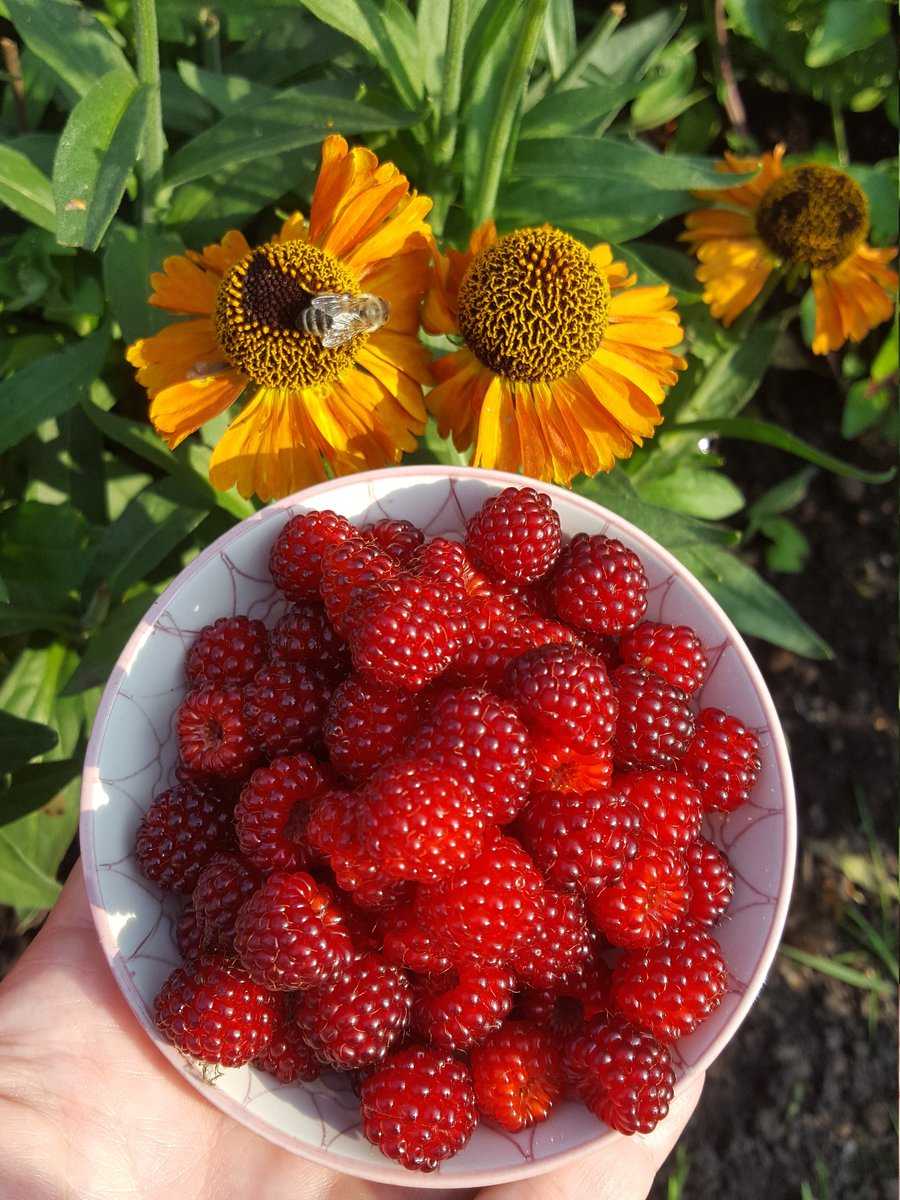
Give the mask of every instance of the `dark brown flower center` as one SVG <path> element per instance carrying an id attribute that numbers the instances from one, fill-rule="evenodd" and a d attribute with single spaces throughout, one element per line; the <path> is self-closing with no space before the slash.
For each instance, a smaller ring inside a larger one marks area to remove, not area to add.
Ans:
<path id="1" fill-rule="evenodd" d="M 771 184 L 764 193 L 756 215 L 756 224 L 759 235 L 773 253 L 787 263 L 826 269 L 837 265 L 849 256 L 866 236 L 869 225 L 868 203 L 865 194 L 856 182 L 843 172 L 825 165 L 809 164 L 789 170 Z"/>

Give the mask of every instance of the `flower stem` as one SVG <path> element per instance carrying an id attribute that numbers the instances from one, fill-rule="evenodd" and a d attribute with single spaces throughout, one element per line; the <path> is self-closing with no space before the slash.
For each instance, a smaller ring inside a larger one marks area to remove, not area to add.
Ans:
<path id="1" fill-rule="evenodd" d="M 722 85 L 723 103 L 730 121 L 735 131 L 745 144 L 750 142 L 751 136 L 747 121 L 746 112 L 737 83 L 728 46 L 728 30 L 724 4 L 724 0 L 714 0 L 713 9 L 713 21 L 715 56 Z"/>
<path id="2" fill-rule="evenodd" d="M 533 63 L 550 0 L 527 0 L 526 9 L 515 48 L 504 80 L 495 120 L 490 132 L 485 152 L 484 167 L 479 190 L 473 208 L 473 221 L 478 224 L 494 215 L 499 188 L 526 82 Z"/>
<path id="3" fill-rule="evenodd" d="M 162 121 L 159 52 L 155 0 L 133 0 L 133 12 L 135 28 L 135 44 L 138 80 L 151 88 L 151 97 L 145 127 L 142 153 L 138 165 L 141 182 L 143 224 L 150 224 L 154 221 L 157 198 L 161 185 L 165 142 Z"/>
<path id="4" fill-rule="evenodd" d="M 202 55 L 205 68 L 216 73 L 222 73 L 222 58 L 220 34 L 221 30 L 221 23 L 217 14 L 211 8 L 202 8 L 198 14 L 198 20 L 201 31 Z"/>
<path id="5" fill-rule="evenodd" d="M 624 3 L 612 3 L 603 18 L 599 20 L 593 29 L 583 41 L 575 56 L 554 86 L 554 91 L 561 91 L 573 87 L 581 77 L 594 54 L 609 38 L 624 18 L 626 10 Z"/>
<path id="6" fill-rule="evenodd" d="M 446 49 L 444 61 L 438 133 L 432 160 L 438 165 L 445 165 L 451 161 L 455 150 L 461 89 L 464 51 L 468 22 L 468 0 L 450 0 Z"/>
<path id="7" fill-rule="evenodd" d="M 846 167 L 850 161 L 845 122 L 842 109 L 833 96 L 830 104 L 835 144 L 840 165 Z"/>

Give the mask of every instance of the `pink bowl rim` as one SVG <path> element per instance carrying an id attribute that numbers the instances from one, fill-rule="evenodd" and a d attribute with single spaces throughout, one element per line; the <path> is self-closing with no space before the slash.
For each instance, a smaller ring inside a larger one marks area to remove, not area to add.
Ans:
<path id="1" fill-rule="evenodd" d="M 86 752 L 81 792 L 80 831 L 82 867 L 94 925 L 114 976 L 133 1013 L 159 1050 L 205 1099 L 261 1137 L 302 1158 L 340 1173 L 376 1182 L 429 1189 L 456 1189 L 490 1186 L 524 1179 L 573 1163 L 623 1135 L 609 1129 L 583 1145 L 509 1168 L 494 1168 L 452 1176 L 400 1174 L 394 1165 L 382 1168 L 301 1143 L 275 1129 L 237 1102 L 183 1069 L 183 1058 L 163 1040 L 146 1012 L 143 999 L 118 952 L 100 893 L 98 866 L 88 825 L 92 815 L 87 796 L 99 775 L 99 757 L 107 720 L 124 676 L 118 668 L 132 660 L 179 589 L 242 534 L 249 524 L 263 521 L 280 510 L 302 504 L 352 484 L 416 477 L 484 480 L 517 487 L 532 486 L 561 501 L 620 524 L 634 542 L 660 558 L 719 619 L 752 682 L 766 716 L 784 801 L 785 843 L 784 861 L 772 923 L 758 962 L 737 1005 L 708 1049 L 677 1081 L 676 1096 L 712 1064 L 738 1030 L 760 992 L 777 951 L 788 912 L 794 877 L 797 842 L 796 802 L 788 750 L 781 723 L 761 671 L 736 627 L 715 599 L 680 561 L 642 530 L 617 513 L 573 491 L 519 474 L 463 466 L 411 465 L 379 469 L 325 481 L 271 503 L 224 533 L 181 571 L 146 612 L 117 659 L 98 706 Z"/>

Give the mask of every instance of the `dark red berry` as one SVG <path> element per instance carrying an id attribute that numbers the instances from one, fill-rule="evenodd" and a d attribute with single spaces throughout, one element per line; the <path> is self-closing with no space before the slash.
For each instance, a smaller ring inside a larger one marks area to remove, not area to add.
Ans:
<path id="1" fill-rule="evenodd" d="M 220 618 L 200 631 L 189 650 L 186 663 L 186 676 L 191 687 L 216 687 L 245 684 L 265 663 L 268 655 L 267 632 L 262 622 L 242 616 Z"/>
<path id="2" fill-rule="evenodd" d="M 694 737 L 685 751 L 682 767 L 695 781 L 700 792 L 704 808 L 729 812 L 747 802 L 761 770 L 758 737 L 736 718 L 718 709 L 710 708 L 701 710 L 697 717 Z"/>
<path id="3" fill-rule="evenodd" d="M 529 940 L 516 951 L 511 960 L 511 965 L 520 984 L 537 989 L 551 989 L 560 985 L 569 974 L 584 967 L 591 954 L 591 941 L 583 898 L 570 892 L 562 893 L 546 889 L 540 901 L 538 918 Z"/>
<path id="4" fill-rule="evenodd" d="M 227 808 L 204 791 L 187 784 L 179 784 L 156 797 L 142 819 L 136 835 L 135 856 L 142 874 L 164 889 L 188 894 L 193 891 L 201 871 L 216 853 L 228 849 L 232 843 L 230 814 Z"/>
<path id="5" fill-rule="evenodd" d="M 561 524 L 547 495 L 527 488 L 508 488 L 487 500 L 482 507 L 468 522 L 466 534 L 466 547 L 491 580 L 499 583 L 523 585 L 533 582 L 546 574 L 558 557 L 561 545 Z"/>
<path id="6" fill-rule="evenodd" d="M 358 615 L 360 603 L 373 586 L 396 575 L 398 571 L 398 560 L 373 542 L 357 535 L 330 549 L 323 558 L 320 590 L 328 618 L 335 629 L 345 638 L 349 636 L 350 630 Z"/>
<path id="7" fill-rule="evenodd" d="M 724 913 L 730 903 L 734 889 L 734 876 L 726 856 L 715 846 L 704 838 L 700 836 L 685 852 L 688 869 L 688 880 L 691 896 L 688 914 L 694 921 L 704 925 L 714 925 Z"/>
<path id="8" fill-rule="evenodd" d="M 208 951 L 232 952 L 237 914 L 245 901 L 259 885 L 261 881 L 257 872 L 236 854 L 221 853 L 213 856 L 200 873 L 192 897 L 193 906 L 202 935 L 204 948 Z"/>
<path id="9" fill-rule="evenodd" d="M 176 945 L 182 957 L 187 963 L 197 959 L 201 954 L 203 941 L 202 930 L 193 906 L 193 902 L 189 902 L 182 912 L 176 924 L 174 935 Z"/>
<path id="10" fill-rule="evenodd" d="M 425 534 L 409 521 L 404 519 L 395 520 L 386 518 L 373 524 L 364 526 L 361 531 L 362 535 L 395 558 L 402 565 L 406 565 L 425 540 Z"/>
<path id="11" fill-rule="evenodd" d="M 547 1119 L 563 1090 L 562 1064 L 559 1050 L 549 1032 L 536 1025 L 522 1021 L 509 1021 L 471 1053 L 471 1066 L 475 1093 L 481 1113 L 502 1128 L 514 1132 Z"/>
<path id="12" fill-rule="evenodd" d="M 588 899 L 588 906 L 595 924 L 612 945 L 631 948 L 647 947 L 659 944 L 686 914 L 690 898 L 686 864 L 682 854 L 642 838 L 637 857 L 627 864 L 619 878 Z"/>
<path id="13" fill-rule="evenodd" d="M 641 813 L 641 832 L 661 845 L 683 851 L 699 836 L 702 819 L 702 809 L 698 789 L 685 774 L 666 771 L 635 771 L 618 777 L 616 786 L 618 791 L 634 803 Z"/>
<path id="14" fill-rule="evenodd" d="M 181 761 L 189 770 L 206 775 L 233 778 L 247 774 L 259 758 L 259 746 L 251 733 L 244 716 L 242 690 L 229 687 L 221 689 L 198 689 L 188 693 L 176 713 L 176 730 Z"/>
<path id="15" fill-rule="evenodd" d="M 684 694 L 656 676 L 637 668 L 622 666 L 615 670 L 611 678 L 619 706 L 615 729 L 614 752 L 617 763 L 624 765 L 651 767 L 673 767 L 684 754 L 694 734 L 694 718 Z"/>
<path id="16" fill-rule="evenodd" d="M 619 541 L 599 534 L 591 536 L 580 532 L 562 553 L 553 576 L 552 587 L 556 611 L 562 620 L 575 627 L 606 635 L 620 635 L 633 629 L 643 617 L 647 607 L 648 580 L 639 558 Z"/>
<path id="17" fill-rule="evenodd" d="M 485 963 L 467 963 L 439 977 L 430 976 L 420 981 L 416 990 L 413 1017 L 415 1030 L 430 1045 L 452 1051 L 463 1051 L 480 1042 L 503 1023 L 512 1006 L 515 977 L 508 969 Z"/>
<path id="18" fill-rule="evenodd" d="M 324 725 L 324 738 L 332 765 L 349 782 L 357 785 L 365 782 L 382 763 L 398 754 L 417 725 L 420 717 L 420 699 L 416 694 L 400 689 L 388 688 L 373 681 L 351 676 L 342 682 L 331 697 Z"/>
<path id="19" fill-rule="evenodd" d="M 306 665 L 329 679 L 338 680 L 346 676 L 350 668 L 349 650 L 330 623 L 321 604 L 314 601 L 303 601 L 295 604 L 280 618 L 270 634 L 269 644 L 271 657 L 279 663 Z"/>
<path id="20" fill-rule="evenodd" d="M 298 1081 L 311 1082 L 318 1078 L 321 1068 L 318 1060 L 306 1042 L 299 1027 L 294 1020 L 292 998 L 289 994 L 279 993 L 275 1019 L 270 1042 L 261 1053 L 254 1058 L 253 1065 L 278 1079 L 281 1084 L 290 1084 Z"/>
<path id="21" fill-rule="evenodd" d="M 291 754 L 316 744 L 321 736 L 322 724 L 331 689 L 319 674 L 304 665 L 273 664 L 263 668 L 243 690 L 243 715 L 248 735 L 269 756 Z"/>
<path id="22" fill-rule="evenodd" d="M 508 664 L 505 674 L 505 691 L 519 708 L 523 718 L 536 733 L 584 750 L 593 750 L 611 741 L 615 727 L 618 705 L 602 660 L 577 646 L 546 645 L 522 655 Z"/>
<path id="23" fill-rule="evenodd" d="M 701 642 L 693 630 L 688 627 L 644 621 L 620 641 L 621 660 L 623 664 L 643 669 L 659 677 L 689 696 L 698 690 L 703 681 L 708 665 Z"/>
<path id="24" fill-rule="evenodd" d="M 321 563 L 323 554 L 329 547 L 355 535 L 356 530 L 345 518 L 327 510 L 300 514 L 290 519 L 275 540 L 270 556 L 269 566 L 275 584 L 290 600 L 295 601 L 317 598 L 321 579 Z"/>
<path id="25" fill-rule="evenodd" d="M 367 910 L 377 910 L 393 907 L 406 900 L 410 886 L 387 875 L 381 867 L 362 846 L 358 830 L 359 802 L 356 796 L 348 792 L 334 791 L 319 797 L 312 809 L 306 831 L 306 837 L 311 847 L 329 862 L 339 888 L 351 894 L 355 904 Z"/>
<path id="26" fill-rule="evenodd" d="M 243 789 L 234 813 L 238 842 L 243 855 L 262 872 L 292 871 L 309 865 L 313 857 L 304 835 L 307 813 L 312 801 L 326 788 L 326 780 L 320 765 L 309 755 L 301 753 L 273 759 L 268 766 L 257 768 Z"/>
<path id="27" fill-rule="evenodd" d="M 381 922 L 384 957 L 397 965 L 420 974 L 443 975 L 452 967 L 449 949 L 441 939 L 438 931 L 420 924 L 411 905 L 388 911 Z"/>

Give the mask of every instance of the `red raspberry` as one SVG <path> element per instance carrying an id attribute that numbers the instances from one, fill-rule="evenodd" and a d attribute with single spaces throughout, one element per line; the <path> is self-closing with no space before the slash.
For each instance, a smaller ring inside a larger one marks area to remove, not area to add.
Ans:
<path id="1" fill-rule="evenodd" d="M 241 689 L 229 687 L 221 689 L 199 689 L 189 692 L 176 712 L 176 730 L 181 761 L 189 770 L 201 774 L 231 778 L 245 775 L 258 759 L 258 745 L 250 732 L 243 714 L 243 701 Z"/>
<path id="2" fill-rule="evenodd" d="M 564 890 L 579 890 L 589 895 L 619 876 L 638 851 L 639 812 L 631 802 L 613 793 L 544 793 L 535 794 L 519 820 L 516 830 L 551 885 Z"/>
<path id="3" fill-rule="evenodd" d="M 583 750 L 593 750 L 611 741 L 616 723 L 617 703 L 602 660 L 575 646 L 547 645 L 525 653 L 508 664 L 505 674 L 505 690 L 518 706 L 526 723 L 536 732 Z"/>
<path id="4" fill-rule="evenodd" d="M 467 524 L 466 546 L 472 556 L 483 568 L 488 577 L 501 584 L 529 584 L 547 573 L 559 555 L 561 544 L 561 530 L 559 518 L 552 508 L 549 497 L 530 488 L 510 488 L 487 500 Z"/>
<path id="5" fill-rule="evenodd" d="M 583 631 L 581 635 L 582 644 L 593 653 L 602 658 L 610 673 L 621 664 L 621 640 L 617 637 Z"/>
<path id="6" fill-rule="evenodd" d="M 613 969 L 612 998 L 617 1009 L 629 1020 L 664 1041 L 671 1042 L 688 1035 L 718 1007 L 727 989 L 727 971 L 718 943 L 707 930 L 685 923 L 662 944 L 643 953 L 625 953 Z"/>
<path id="7" fill-rule="evenodd" d="M 420 889 L 416 899 L 416 916 L 425 927 L 438 929 L 454 948 L 455 957 L 494 960 L 504 960 L 531 937 L 539 914 L 539 903 L 543 882 L 532 861 L 518 843 L 509 838 L 501 836 L 485 847 L 481 855 L 454 876 L 433 887 Z"/>
<path id="8" fill-rule="evenodd" d="M 209 956 L 175 970 L 164 983 L 155 1001 L 156 1026 L 181 1053 L 195 1059 L 228 1067 L 240 1066 L 254 1058 L 269 1044 L 276 1015 L 276 998 L 271 992 L 251 981 L 246 972 L 220 956 Z"/>
<path id="9" fill-rule="evenodd" d="M 237 855 L 222 853 L 214 856 L 200 873 L 191 899 L 201 933 L 205 950 L 212 951 L 233 952 L 236 916 L 245 901 L 259 885 L 261 881 L 256 871 Z"/>
<path id="10" fill-rule="evenodd" d="M 353 662 L 356 670 L 371 676 L 382 685 L 418 691 L 439 676 L 451 664 L 462 644 L 465 628 L 462 604 L 452 588 L 444 584 L 409 576 L 404 576 L 384 582 L 354 625 L 350 640 Z"/>
<path id="11" fill-rule="evenodd" d="M 357 907 L 350 895 L 335 895 L 335 902 L 341 912 L 345 925 L 358 952 L 375 951 L 381 952 L 382 938 L 378 916 L 393 916 L 394 909 L 388 910 L 382 915 Z M 339 890 L 335 881 L 334 891 Z M 331 886 L 331 881 L 326 878 L 326 882 Z"/>
<path id="12" fill-rule="evenodd" d="M 632 630 L 643 617 L 647 606 L 648 581 L 639 557 L 618 541 L 598 534 L 591 536 L 579 532 L 561 555 L 554 574 L 552 585 L 556 610 L 561 619 L 576 628 L 607 635 L 618 635 Z"/>
<path id="13" fill-rule="evenodd" d="M 562 1065 L 559 1051 L 548 1033 L 537 1026 L 523 1021 L 509 1021 L 489 1037 L 485 1043 L 471 1051 L 471 1067 L 476 1097 L 481 1113 L 502 1128 L 514 1132 L 546 1119 L 563 1091 Z"/>
<path id="14" fill-rule="evenodd" d="M 265 664 L 268 655 L 267 632 L 262 622 L 241 616 L 231 618 L 223 617 L 204 627 L 196 637 L 188 653 L 186 664 L 186 674 L 189 685 L 193 687 L 215 687 L 245 684 Z"/>
<path id="15" fill-rule="evenodd" d="M 243 690 L 243 714 L 248 736 L 270 756 L 294 753 L 315 744 L 321 736 L 322 722 L 330 695 L 330 688 L 318 674 L 304 665 L 273 665 L 263 668 Z"/>
<path id="16" fill-rule="evenodd" d="M 275 584 L 291 601 L 299 601 L 318 597 L 322 556 L 328 548 L 355 535 L 356 530 L 345 518 L 327 510 L 300 514 L 288 521 L 275 541 L 270 556 L 269 566 Z"/>
<path id="17" fill-rule="evenodd" d="M 226 808 L 206 792 L 187 784 L 179 784 L 157 796 L 143 817 L 137 831 L 134 856 L 143 875 L 164 889 L 188 894 L 192 892 L 202 869 L 217 852 L 228 849 L 232 843 L 230 816 Z"/>
<path id="18" fill-rule="evenodd" d="M 638 856 L 626 865 L 619 879 L 588 899 L 588 905 L 594 923 L 612 945 L 633 948 L 641 948 L 659 944 L 687 912 L 690 899 L 686 864 L 682 855 L 666 847 L 659 846 L 649 839 L 641 839 Z"/>
<path id="19" fill-rule="evenodd" d="M 425 1041 L 441 1049 L 460 1052 L 484 1040 L 486 1036 L 501 1025 L 512 1007 L 515 976 L 504 968 L 485 963 L 468 963 L 439 977 L 429 976 L 421 981 L 416 991 L 413 1015 L 414 1027 Z"/>
<path id="20" fill-rule="evenodd" d="M 531 773 L 531 758 L 528 731 L 512 705 L 476 688 L 446 691 L 431 707 L 428 718 L 411 739 L 407 752 L 411 756 L 430 760 L 459 772 L 483 812 L 486 821 L 504 825 L 512 820 L 526 802 Z"/>
<path id="21" fill-rule="evenodd" d="M 362 791 L 358 822 L 363 847 L 388 876 L 425 883 L 436 883 L 463 867 L 480 853 L 484 839 L 485 822 L 478 805 L 459 772 L 434 762 L 407 759 L 389 764 L 379 769 Z"/>
<path id="22" fill-rule="evenodd" d="M 278 1079 L 283 1085 L 300 1081 L 311 1082 L 318 1078 L 321 1070 L 318 1060 L 304 1039 L 301 1031 L 293 1019 L 292 1001 L 288 994 L 280 993 L 271 1039 L 268 1045 L 253 1061 L 253 1065 Z"/>
<path id="23" fill-rule="evenodd" d="M 666 1115 L 674 1092 L 675 1077 L 668 1049 L 646 1032 L 633 1026 L 620 1015 L 595 1020 L 567 1044 L 565 1054 L 567 1075 L 573 1079 L 584 1102 L 594 1115 L 622 1134 L 650 1133 Z"/>
<path id="24" fill-rule="evenodd" d="M 190 901 L 182 912 L 175 926 L 174 936 L 176 945 L 183 959 L 187 962 L 191 962 L 197 959 L 201 954 L 203 937 L 202 930 L 192 903 Z"/>
<path id="25" fill-rule="evenodd" d="M 689 696 L 698 690 L 703 681 L 708 665 L 701 642 L 694 631 L 688 627 L 644 621 L 629 634 L 621 639 L 620 648 L 621 660 L 623 664 L 643 669 L 659 677 Z"/>
<path id="26" fill-rule="evenodd" d="M 659 844 L 683 852 L 699 836 L 702 820 L 702 812 L 699 791 L 687 776 L 679 773 L 658 771 L 636 771 L 620 776 L 617 780 L 617 790 L 635 804 L 641 812 L 641 832 Z"/>
<path id="27" fill-rule="evenodd" d="M 611 970 L 601 958 L 595 956 L 590 958 L 577 970 L 572 972 L 555 986 L 559 995 L 578 1001 L 584 1020 L 590 1020 L 599 1015 L 611 1011 Z"/>
<path id="28" fill-rule="evenodd" d="M 713 926 L 724 913 L 730 903 L 734 889 L 734 876 L 726 856 L 715 846 L 704 838 L 700 836 L 687 850 L 688 882 L 691 894 L 688 916 L 700 924 Z"/>
<path id="29" fill-rule="evenodd" d="M 299 995 L 295 1003 L 295 1019 L 320 1060 L 339 1070 L 368 1066 L 382 1061 L 395 1043 L 404 1037 L 409 1022 L 412 1005 L 412 990 L 404 973 L 377 954 L 367 953 L 356 956 L 324 989 Z"/>
<path id="30" fill-rule="evenodd" d="M 420 715 L 420 698 L 409 691 L 385 687 L 369 680 L 350 676 L 338 686 L 331 699 L 324 723 L 324 738 L 333 767 L 350 782 L 357 785 L 365 782 L 382 763 L 393 757 L 399 752 L 418 723 Z"/>
<path id="31" fill-rule="evenodd" d="M 546 889 L 540 900 L 539 915 L 530 939 L 517 950 L 510 961 L 518 981 L 532 988 L 541 989 L 552 989 L 561 984 L 567 975 L 584 967 L 591 955 L 591 941 L 583 898 L 572 893 L 561 893 Z"/>
<path id="32" fill-rule="evenodd" d="M 398 564 L 395 558 L 377 545 L 360 536 L 355 536 L 327 551 L 323 558 L 320 590 L 328 618 L 340 635 L 347 638 L 358 614 L 359 600 L 375 585 L 397 575 Z"/>
<path id="33" fill-rule="evenodd" d="M 339 911 L 332 901 L 331 893 L 305 872 L 273 874 L 243 905 L 236 922 L 235 951 L 252 978 L 276 991 L 299 990 L 325 986 L 342 970 L 353 954 L 353 946 Z"/>
<path id="34" fill-rule="evenodd" d="M 546 1030 L 557 1045 L 563 1044 L 584 1027 L 584 1015 L 581 1003 L 576 998 L 561 995 L 554 991 L 546 990 L 525 990 L 517 995 L 516 1002 L 511 1014 L 512 1019 L 527 1021 Z"/>
<path id="35" fill-rule="evenodd" d="M 684 755 L 683 768 L 694 780 L 699 788 L 704 808 L 729 812 L 747 802 L 761 770 L 758 737 L 736 718 L 718 709 L 710 708 L 700 710 L 696 720 L 696 732 Z"/>
<path id="36" fill-rule="evenodd" d="M 384 519 L 361 528 L 361 534 L 393 557 L 402 565 L 406 565 L 425 540 L 425 535 L 412 523 L 403 519 Z"/>
<path id="37" fill-rule="evenodd" d="M 449 1055 L 419 1046 L 410 1046 L 391 1057 L 362 1083 L 361 1106 L 365 1136 L 387 1156 L 411 1170 L 431 1171 L 442 1161 L 464 1149 L 477 1123 L 477 1107 L 469 1069 Z"/>
<path id="38" fill-rule="evenodd" d="M 417 920 L 413 908 L 409 906 L 390 911 L 381 922 L 384 955 L 390 962 L 418 973 L 438 975 L 444 974 L 452 967 L 448 947 L 442 943 L 436 930 L 423 928 Z"/>
<path id="39" fill-rule="evenodd" d="M 460 682 L 491 687 L 500 687 L 506 663 L 532 647 L 525 629 L 519 625 L 518 605 L 510 598 L 491 593 L 484 593 L 469 598 L 466 604 L 469 636 L 447 675 Z"/>
<path id="40" fill-rule="evenodd" d="M 416 551 L 409 564 L 410 571 L 420 577 L 460 588 L 468 597 L 495 593 L 495 588 L 476 569 L 463 546 L 440 536 L 429 540 Z"/>
<path id="41" fill-rule="evenodd" d="M 683 693 L 657 677 L 637 668 L 621 666 L 610 677 L 620 706 L 615 728 L 614 751 L 616 761 L 622 765 L 653 767 L 673 767 L 684 754 L 694 734 L 694 718 Z"/>
<path id="42" fill-rule="evenodd" d="M 373 858 L 365 852 L 358 837 L 357 822 L 359 806 L 357 798 L 350 793 L 335 791 L 322 796 L 312 808 L 305 835 L 311 847 L 328 860 L 338 885 L 344 891 L 351 892 L 354 902 L 362 908 L 375 910 L 392 907 L 403 901 L 409 886 L 387 875 Z"/>
<path id="43" fill-rule="evenodd" d="M 305 815 L 311 801 L 326 788 L 326 779 L 319 764 L 309 755 L 301 753 L 273 759 L 268 766 L 257 768 L 242 791 L 234 812 L 238 843 L 242 852 L 251 863 L 263 872 L 292 871 L 309 864 L 313 857 L 304 837 Z"/>
<path id="44" fill-rule="evenodd" d="M 605 745 L 593 750 L 581 751 L 547 736 L 532 738 L 534 768 L 531 788 L 542 791 L 583 793 L 604 791 L 609 787 L 613 773 L 613 754 L 611 745 Z"/>
<path id="45" fill-rule="evenodd" d="M 349 650 L 329 622 L 321 604 L 313 601 L 296 602 L 280 619 L 270 634 L 270 652 L 273 660 L 281 664 L 302 664 L 315 669 L 329 679 L 338 680 L 346 677 L 350 668 Z"/>

